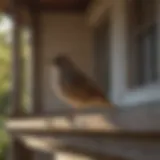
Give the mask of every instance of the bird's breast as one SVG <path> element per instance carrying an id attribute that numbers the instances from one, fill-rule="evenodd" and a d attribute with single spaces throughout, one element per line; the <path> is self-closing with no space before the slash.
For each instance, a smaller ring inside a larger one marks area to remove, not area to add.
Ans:
<path id="1" fill-rule="evenodd" d="M 60 83 L 60 70 L 56 67 L 54 67 L 51 71 L 51 84 L 52 88 L 57 96 L 62 96 L 63 92 L 62 94 L 62 89 Z"/>
<path id="2" fill-rule="evenodd" d="M 64 90 L 61 83 L 61 77 L 62 79 L 61 74 L 61 73 L 59 69 L 55 67 L 56 68 L 51 69 L 51 83 L 52 89 L 57 97 L 58 98 L 63 101 L 67 103 L 72 105 L 74 104 L 78 105 L 79 101 L 78 101 L 75 99 L 69 96 Z"/>

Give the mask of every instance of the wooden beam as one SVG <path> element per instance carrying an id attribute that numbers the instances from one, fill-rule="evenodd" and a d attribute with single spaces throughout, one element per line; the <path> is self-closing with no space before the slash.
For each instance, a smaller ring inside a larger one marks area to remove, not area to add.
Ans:
<path id="1" fill-rule="evenodd" d="M 13 27 L 13 32 L 12 56 L 12 75 L 13 79 L 12 92 L 12 105 L 11 112 L 12 116 L 18 116 L 22 115 L 22 80 L 22 58 L 21 33 L 21 16 L 20 11 L 19 9 L 14 7 L 14 3 L 12 9 Z"/>
<path id="2" fill-rule="evenodd" d="M 34 135 L 36 136 L 30 135 L 19 135 L 20 139 L 29 147 L 36 149 L 44 150 L 50 152 L 57 150 L 83 154 L 91 156 L 104 157 L 107 159 L 106 157 L 109 156 L 114 159 L 114 158 L 125 159 L 130 160 L 128 159 L 145 160 L 151 160 L 153 159 L 158 160 L 160 157 L 159 147 L 160 145 L 160 138 L 158 139 L 151 137 L 153 138 L 140 138 L 140 139 L 129 137 L 118 137 L 106 136 L 106 138 L 102 137 L 93 138 L 79 137 L 78 138 L 74 136 L 69 137 L 65 136 L 57 137 L 45 137 Z"/>
<path id="3" fill-rule="evenodd" d="M 91 1 L 92 0 L 83 0 L 66 1 L 66 0 L 62 2 L 63 1 L 56 0 L 58 1 L 40 1 L 34 0 L 36 1 L 27 0 L 23 1 L 23 3 L 19 0 L 19 4 L 24 5 L 22 6 L 27 6 L 29 8 L 33 8 L 33 10 L 37 10 L 37 8 L 43 12 L 84 12 Z M 33 7 L 34 5 L 34 9 Z"/>
<path id="4" fill-rule="evenodd" d="M 38 5 L 40 6 L 39 7 L 41 11 L 48 12 L 76 12 L 74 13 L 79 12 L 84 12 L 86 10 L 87 6 L 86 4 L 86 6 L 82 5 L 76 5 L 78 6 L 74 5 L 70 5 L 66 6 L 62 5 L 61 6 L 57 6 L 51 3 L 42 3 Z"/>
<path id="5" fill-rule="evenodd" d="M 70 137 L 74 137 L 72 136 L 79 138 L 83 138 L 81 137 L 88 138 L 96 138 L 100 137 L 105 139 L 106 138 L 108 137 L 117 138 L 117 137 L 122 138 L 143 139 L 147 139 L 151 138 L 156 140 L 160 140 L 160 132 L 135 132 L 117 131 L 102 131 L 104 130 L 98 131 L 94 130 L 90 130 L 76 129 L 78 130 L 70 129 L 57 129 L 39 130 L 31 130 L 19 129 L 15 130 L 14 129 L 10 130 L 11 135 L 26 134 L 37 136 L 42 136 L 59 137 L 65 136 Z"/>
<path id="6" fill-rule="evenodd" d="M 63 144 L 62 140 L 56 138 L 44 137 L 31 136 L 25 135 L 23 135 L 18 138 L 28 147 L 31 148 L 36 151 L 38 150 L 44 152 L 48 153 L 57 152 L 64 152 L 76 154 L 89 156 L 95 160 L 97 159 L 98 160 L 108 159 L 111 160 L 124 160 L 126 159 L 119 156 L 116 156 L 108 153 L 104 154 L 99 154 L 101 153 L 96 152 L 93 150 L 85 150 L 85 148 L 77 147 L 78 146 L 74 147 L 71 145 L 74 143 L 66 143 L 68 142 L 64 139 L 62 139 L 66 141 Z"/>
<path id="7" fill-rule="evenodd" d="M 69 121 L 69 117 L 73 112 L 73 110 L 64 111 L 55 113 L 56 114 L 45 115 L 41 114 L 41 115 L 34 116 L 34 115 L 26 117 L 16 118 L 9 119 L 6 123 L 6 127 L 11 130 L 14 129 L 24 129 L 29 131 L 33 131 L 40 130 L 38 131 L 48 130 L 46 129 L 54 130 L 56 129 L 65 131 L 66 130 L 71 130 L 76 129 L 88 131 L 104 131 L 108 132 L 112 131 L 117 132 L 117 131 L 130 132 L 155 132 L 159 133 L 160 131 L 160 107 L 153 106 L 147 107 L 148 106 L 144 107 L 131 108 L 121 109 L 114 109 L 96 108 L 92 108 L 85 110 L 79 110 L 75 112 L 75 118 L 73 122 Z"/>
<path id="8" fill-rule="evenodd" d="M 13 67 L 12 65 L 13 72 L 12 70 L 13 76 L 12 95 L 11 115 L 12 117 L 16 116 L 16 117 L 21 115 L 23 114 L 22 109 L 22 97 L 23 89 L 22 87 L 23 81 L 22 75 L 23 76 L 22 72 L 23 74 L 22 68 L 23 70 L 22 62 L 22 58 L 21 31 L 22 20 L 20 7 L 18 6 L 15 0 L 11 0 L 10 2 L 11 8 L 11 12 L 13 23 L 13 45 L 12 52 L 13 50 L 12 57 L 12 61 Z M 30 160 L 33 158 L 33 154 L 32 151 L 29 150 L 21 143 L 22 142 L 14 137 L 11 137 L 11 142 L 9 148 L 9 155 L 11 156 L 7 157 L 11 160 L 22 160 L 22 159 L 26 160 Z"/>
<path id="9" fill-rule="evenodd" d="M 70 137 L 71 136 L 84 137 L 93 138 L 100 137 L 104 137 L 104 138 L 109 136 L 116 137 L 120 137 L 143 138 L 143 139 L 152 137 L 153 138 L 160 138 L 160 131 L 148 130 L 134 130 L 114 128 L 97 128 L 96 124 L 94 127 L 90 128 L 90 126 L 89 126 L 85 128 L 82 126 L 77 128 L 71 124 L 64 121 L 66 120 L 62 119 L 53 119 L 49 121 L 52 122 L 48 124 L 48 119 L 33 119 L 28 121 L 20 120 L 14 121 L 12 120 L 6 124 L 6 128 L 7 128 L 9 132 L 15 135 L 19 133 L 23 134 L 27 134 L 43 136 L 66 136 Z"/>

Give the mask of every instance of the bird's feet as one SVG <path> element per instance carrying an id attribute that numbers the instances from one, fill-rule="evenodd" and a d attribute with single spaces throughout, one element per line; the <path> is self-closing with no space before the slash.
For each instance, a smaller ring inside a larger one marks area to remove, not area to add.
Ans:
<path id="1" fill-rule="evenodd" d="M 69 121 L 71 122 L 72 126 L 73 129 L 77 129 L 81 127 L 80 123 L 76 114 L 76 111 L 73 111 L 69 116 Z"/>

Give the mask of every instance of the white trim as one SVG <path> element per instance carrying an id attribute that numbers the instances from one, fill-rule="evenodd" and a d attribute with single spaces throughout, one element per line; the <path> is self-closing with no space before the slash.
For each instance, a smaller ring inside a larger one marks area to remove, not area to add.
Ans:
<path id="1" fill-rule="evenodd" d="M 126 0 L 123 0 L 119 1 L 115 1 L 115 2 L 112 9 L 111 22 L 111 66 L 110 76 L 111 88 L 111 93 L 110 97 L 112 101 L 116 104 L 119 104 L 119 100 L 121 97 L 125 92 L 127 88 L 127 76 L 126 78 L 127 72 L 127 68 L 126 70 L 127 63 L 126 59 L 127 51 L 127 26 L 126 22 L 127 16 L 126 9 Z"/>
<path id="2" fill-rule="evenodd" d="M 134 107 L 132 106 L 142 105 L 148 103 L 160 102 L 160 83 L 156 83 L 158 84 L 153 84 L 149 85 L 139 88 L 126 91 L 126 93 L 122 95 L 121 99 L 119 99 L 119 103 L 117 103 L 121 106 L 129 106 Z"/>

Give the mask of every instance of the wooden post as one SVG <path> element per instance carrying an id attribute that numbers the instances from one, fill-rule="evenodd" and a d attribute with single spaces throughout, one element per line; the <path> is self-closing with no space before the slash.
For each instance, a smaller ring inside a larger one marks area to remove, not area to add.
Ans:
<path id="1" fill-rule="evenodd" d="M 42 70 L 42 63 L 41 65 L 42 59 L 42 55 L 40 45 L 41 41 L 40 30 L 40 10 L 36 7 L 33 5 L 30 11 L 31 23 L 31 27 L 32 39 L 31 39 L 32 44 L 31 48 L 32 46 L 32 104 L 33 114 L 37 114 L 42 112 L 42 76 L 43 71 Z"/>
<path id="2" fill-rule="evenodd" d="M 12 61 L 13 67 L 12 65 L 13 72 L 12 70 L 13 76 L 12 95 L 12 105 L 11 116 L 18 117 L 18 116 L 22 116 L 22 101 L 23 85 L 22 87 L 23 81 L 23 74 L 22 68 L 23 70 L 22 62 L 22 58 L 21 31 L 22 24 L 21 21 L 22 20 L 20 6 L 19 7 L 15 1 L 16 0 L 11 0 L 12 15 L 13 25 L 13 39 L 12 44 L 13 42 L 12 55 Z M 27 160 L 31 160 L 33 157 L 33 152 L 27 149 L 17 138 L 13 137 L 11 137 L 11 142 L 9 150 L 8 159 L 13 160 L 23 160 L 21 159 Z"/>
<path id="3" fill-rule="evenodd" d="M 22 98 L 22 58 L 21 41 L 21 32 L 20 15 L 20 11 L 14 7 L 13 6 L 13 11 L 12 15 L 13 19 L 13 38 L 12 55 L 12 65 L 13 63 L 12 70 L 13 77 L 12 94 L 12 109 L 11 113 L 13 116 L 17 116 L 21 114 L 22 114 L 21 106 Z"/>
<path id="4" fill-rule="evenodd" d="M 23 160 L 21 159 L 26 160 L 33 160 L 34 158 L 34 151 L 31 150 L 25 147 L 23 143 L 18 139 L 14 138 L 12 138 L 12 142 L 11 143 L 9 152 L 8 157 L 7 159 L 10 160 Z"/>

